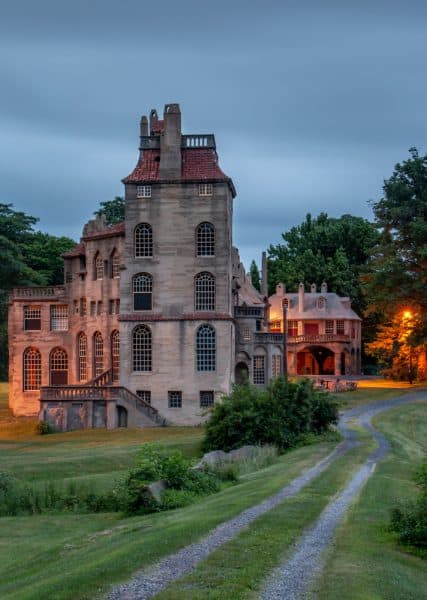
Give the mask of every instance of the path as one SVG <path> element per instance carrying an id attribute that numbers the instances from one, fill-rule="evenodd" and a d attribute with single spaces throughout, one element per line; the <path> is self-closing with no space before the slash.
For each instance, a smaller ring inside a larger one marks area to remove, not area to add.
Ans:
<path id="1" fill-rule="evenodd" d="M 347 424 L 350 419 L 357 418 L 372 431 L 379 444 L 378 450 L 371 454 L 337 499 L 326 508 L 316 525 L 302 539 L 295 549 L 293 556 L 272 576 L 272 584 L 264 592 L 263 598 L 296 598 L 301 593 L 303 580 L 310 580 L 312 572 L 318 573 L 320 569 L 320 554 L 330 542 L 338 522 L 354 496 L 368 478 L 375 464 L 387 451 L 388 445 L 385 439 L 372 428 L 370 421 L 374 414 L 401 404 L 415 400 L 426 392 L 420 392 L 392 400 L 366 405 L 346 411 L 342 414 L 339 426 L 345 440 L 331 453 L 314 466 L 293 480 L 276 494 L 259 504 L 244 511 L 232 519 L 219 525 L 203 539 L 182 549 L 176 553 L 168 556 L 157 563 L 138 572 L 128 583 L 117 586 L 107 596 L 108 600 L 145 600 L 151 598 L 175 580 L 189 573 L 213 551 L 236 536 L 253 521 L 276 506 L 284 500 L 297 494 L 304 487 L 324 471 L 337 457 L 341 456 L 356 444 L 354 433 L 349 429 Z"/>

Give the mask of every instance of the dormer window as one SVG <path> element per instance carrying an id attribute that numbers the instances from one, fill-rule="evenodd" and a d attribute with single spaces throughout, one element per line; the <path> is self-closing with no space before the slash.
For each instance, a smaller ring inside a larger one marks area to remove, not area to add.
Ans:
<path id="1" fill-rule="evenodd" d="M 199 196 L 212 196 L 213 194 L 213 185 L 210 183 L 201 183 L 203 184 L 199 184 Z"/>
<path id="2" fill-rule="evenodd" d="M 138 185 L 136 188 L 136 197 L 139 198 L 151 198 L 151 185 Z"/>
<path id="3" fill-rule="evenodd" d="M 318 309 L 322 310 L 325 309 L 326 305 L 326 300 L 324 297 L 320 296 L 317 301 L 317 305 Z"/>

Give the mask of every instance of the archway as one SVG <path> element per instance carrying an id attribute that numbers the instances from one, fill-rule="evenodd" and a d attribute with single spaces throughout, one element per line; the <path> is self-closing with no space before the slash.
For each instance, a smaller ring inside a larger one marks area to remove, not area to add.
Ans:
<path id="1" fill-rule="evenodd" d="M 321 346 L 310 346 L 297 353 L 297 374 L 302 375 L 334 375 L 334 353 L 328 348 Z"/>
<path id="2" fill-rule="evenodd" d="M 117 419 L 118 427 L 121 428 L 127 428 L 128 424 L 128 413 L 127 409 L 122 406 L 118 405 L 117 406 Z"/>
<path id="3" fill-rule="evenodd" d="M 249 371 L 248 366 L 245 362 L 240 362 L 236 364 L 235 369 L 235 382 L 237 385 L 241 385 L 246 381 L 249 379 Z"/>

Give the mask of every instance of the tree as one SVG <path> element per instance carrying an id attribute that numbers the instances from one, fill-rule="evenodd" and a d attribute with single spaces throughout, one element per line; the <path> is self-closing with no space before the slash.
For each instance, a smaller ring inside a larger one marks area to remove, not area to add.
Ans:
<path id="1" fill-rule="evenodd" d="M 124 198 L 116 196 L 114 200 L 106 201 L 100 203 L 101 208 L 93 213 L 96 215 L 104 214 L 108 225 L 112 225 L 124 221 L 125 217 L 125 207 Z"/>
<path id="2" fill-rule="evenodd" d="M 252 260 L 250 267 L 250 273 L 252 285 L 259 291 L 261 291 L 261 282 L 260 273 L 257 265 L 255 261 L 256 260 Z"/>
<path id="3" fill-rule="evenodd" d="M 370 348 L 377 354 L 381 350 L 384 359 L 388 351 L 388 361 L 392 369 L 399 361 L 399 348 L 387 346 L 387 334 L 393 338 L 393 328 L 399 328 L 401 316 L 406 311 L 413 315 L 413 327 L 404 345 L 419 354 L 425 364 L 427 330 L 427 155 L 420 156 L 415 148 L 410 148 L 410 159 L 397 164 L 391 177 L 383 183 L 384 197 L 372 204 L 376 225 L 381 231 L 381 235 L 374 249 L 364 277 L 364 290 L 369 303 L 368 313 L 382 314 L 382 328 L 376 344 Z M 396 366 L 395 372 L 400 372 Z"/>
<path id="4" fill-rule="evenodd" d="M 63 236 L 59 237 L 37 231 L 22 245 L 22 251 L 25 262 L 32 270 L 36 271 L 43 285 L 58 285 L 64 282 L 62 254 L 70 250 L 75 246 L 75 242 L 71 239 Z"/>
<path id="5" fill-rule="evenodd" d="M 269 249 L 268 268 L 268 281 L 271 294 L 278 282 L 283 282 L 289 290 L 296 290 L 301 281 L 308 286 L 313 282 L 319 284 L 323 281 L 327 282 L 330 289 L 338 294 L 350 296 L 356 311 L 361 313 L 366 305 L 359 278 L 361 268 L 369 259 L 372 248 L 378 240 L 378 233 L 374 225 L 362 218 L 349 215 L 344 215 L 338 218 L 332 218 L 322 212 L 316 219 L 308 213 L 303 223 L 282 234 L 284 244 L 271 245 Z"/>

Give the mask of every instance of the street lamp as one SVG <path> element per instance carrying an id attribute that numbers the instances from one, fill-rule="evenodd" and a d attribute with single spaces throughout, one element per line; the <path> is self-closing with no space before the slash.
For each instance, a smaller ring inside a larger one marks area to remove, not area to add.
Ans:
<path id="1" fill-rule="evenodd" d="M 287 350 L 287 303 L 285 298 L 282 302 L 283 320 L 283 375 L 286 379 L 288 375 Z"/>

